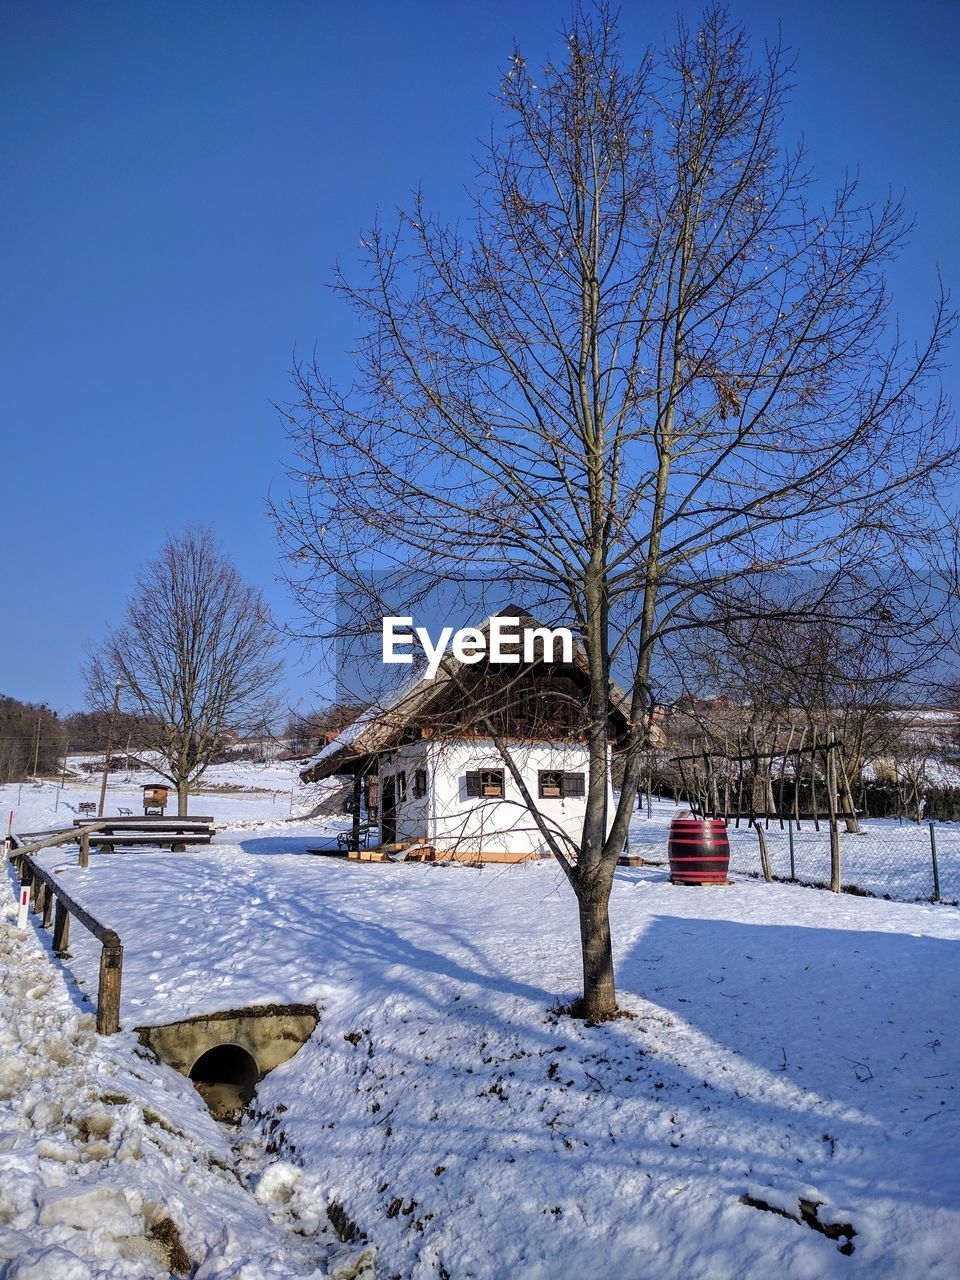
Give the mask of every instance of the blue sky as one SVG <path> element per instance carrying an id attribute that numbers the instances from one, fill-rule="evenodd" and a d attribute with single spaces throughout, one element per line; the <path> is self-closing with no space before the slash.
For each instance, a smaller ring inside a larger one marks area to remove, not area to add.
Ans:
<path id="1" fill-rule="evenodd" d="M 488 129 L 498 74 L 516 38 L 533 64 L 558 47 L 556 33 L 569 6 L 557 0 L 332 4 L 299 2 L 0 1 L 0 160 L 4 190 L 0 206 L 0 403 L 4 500 L 2 573 L 6 620 L 0 636 L 0 691 L 70 710 L 83 705 L 79 668 L 84 651 L 120 613 L 139 566 L 156 553 L 166 533 L 193 521 L 210 523 L 247 578 L 263 587 L 280 619 L 291 615 L 265 506 L 268 492 L 283 493 L 286 444 L 270 402 L 286 398 L 292 352 L 316 348 L 332 369 L 347 369 L 352 320 L 325 287 L 337 257 L 349 264 L 364 226 L 422 184 L 433 208 L 456 215 L 473 172 L 474 140 Z M 908 332 L 927 317 L 939 267 L 948 285 L 960 290 L 957 248 L 960 6 L 947 0 L 907 3 L 745 0 L 730 7 L 759 41 L 781 34 L 799 57 L 786 137 L 803 135 L 816 174 L 827 184 L 856 167 L 870 196 L 902 191 L 918 222 L 907 251 L 891 274 L 892 291 Z M 670 29 L 678 11 L 695 20 L 700 4 L 626 1 L 621 12 L 628 43 L 638 51 Z M 323 683 L 290 654 L 291 699 L 313 702 Z"/>

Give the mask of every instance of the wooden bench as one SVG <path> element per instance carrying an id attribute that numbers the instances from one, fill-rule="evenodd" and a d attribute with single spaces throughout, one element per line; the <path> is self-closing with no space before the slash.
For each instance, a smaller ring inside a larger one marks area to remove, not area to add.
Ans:
<path id="1" fill-rule="evenodd" d="M 92 821 L 85 818 L 75 819 L 72 824 L 77 830 L 77 838 L 104 851 L 110 851 L 122 846 L 133 848 L 150 846 L 175 848 L 198 844 L 209 844 L 215 832 L 212 816 L 166 817 L 109 817 Z M 87 830 L 96 827 L 97 834 L 87 835 Z"/>
<path id="2" fill-rule="evenodd" d="M 120 847 L 138 848 L 145 847 L 168 847 L 172 849 L 176 846 L 210 844 L 212 838 L 210 834 L 198 834 L 165 832 L 148 834 L 138 833 L 90 835 L 89 840 L 90 845 L 106 851 L 112 851 Z"/>

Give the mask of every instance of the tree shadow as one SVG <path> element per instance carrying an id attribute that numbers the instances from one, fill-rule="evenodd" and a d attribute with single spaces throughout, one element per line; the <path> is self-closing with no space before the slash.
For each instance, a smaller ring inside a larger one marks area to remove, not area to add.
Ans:
<path id="1" fill-rule="evenodd" d="M 314 835 L 271 835 L 239 840 L 235 842 L 243 852 L 257 856 L 268 855 L 309 855 L 312 850 L 323 850 L 335 853 L 338 848 L 336 835 L 325 835 L 318 833 Z"/>
<path id="2" fill-rule="evenodd" d="M 958 1022 L 960 943 L 954 940 L 892 932 L 762 924 L 658 915 L 619 963 L 620 992 L 633 993 L 676 1015 L 719 1046 L 760 1070 L 751 1074 L 767 1088 L 779 1078 L 805 1091 L 862 1111 L 883 1125 L 906 1129 L 924 1120 L 901 1110 L 909 1083 L 960 1077 L 960 1043 L 942 1044 L 939 1037 Z M 921 1100 L 917 1109 L 929 1117 L 929 1104 Z"/>

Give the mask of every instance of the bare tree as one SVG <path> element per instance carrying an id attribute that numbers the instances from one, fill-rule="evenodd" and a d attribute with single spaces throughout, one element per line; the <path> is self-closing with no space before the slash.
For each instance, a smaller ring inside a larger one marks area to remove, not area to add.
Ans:
<path id="1" fill-rule="evenodd" d="M 799 153 L 777 142 L 791 67 L 779 47 L 752 58 L 746 35 L 717 9 L 628 68 L 612 16 L 602 7 L 592 15 L 577 10 L 565 34 L 563 55 L 535 76 L 515 51 L 500 86 L 500 120 L 482 156 L 471 223 L 449 227 L 430 214 L 421 196 L 391 230 L 378 225 L 363 239 L 364 266 L 356 282 L 340 275 L 337 287 L 357 312 L 361 332 L 354 380 L 342 390 L 315 359 L 295 366 L 296 402 L 283 411 L 297 453 L 295 497 L 274 511 L 293 581 L 323 635 L 334 574 L 368 596 L 374 620 L 381 602 L 365 569 L 375 566 L 398 582 L 457 582 L 471 572 L 509 581 L 532 613 L 574 624 L 590 661 L 588 815 L 576 857 L 540 828 L 577 895 L 586 1015 L 605 1016 L 617 1010 L 607 902 L 637 790 L 654 697 L 653 656 L 678 629 L 698 626 L 695 602 L 738 577 L 815 559 L 882 560 L 888 545 L 922 520 L 926 489 L 955 460 L 955 445 L 934 375 L 949 323 L 942 297 L 935 305 L 931 330 L 916 350 L 901 343 L 891 325 L 883 269 L 906 229 L 899 205 L 864 206 L 852 178 L 818 207 Z M 608 689 L 614 671 L 629 688 L 632 706 L 621 799 L 608 814 Z"/>
<path id="2" fill-rule="evenodd" d="M 706 614 L 702 628 L 688 635 L 674 656 L 688 684 L 721 697 L 701 715 L 703 732 L 715 743 L 746 740 L 810 745 L 816 732 L 821 743 L 839 742 L 836 804 L 850 832 L 858 830 L 853 793 L 862 784 L 864 769 L 890 750 L 899 729 L 890 712 L 919 704 L 929 695 L 930 684 L 923 674 L 938 641 L 926 602 L 922 608 L 912 581 L 874 580 L 847 574 L 803 587 L 797 582 L 780 583 L 756 599 L 754 617 L 736 598 Z M 772 812 L 772 787 L 768 776 L 766 812 Z"/>
<path id="3" fill-rule="evenodd" d="M 335 699 L 308 712 L 302 712 L 295 709 L 290 711 L 283 735 L 287 739 L 290 750 L 296 755 L 306 755 L 333 738 L 357 718 L 365 708 L 364 703 L 344 697 Z"/>
<path id="4" fill-rule="evenodd" d="M 102 709 L 110 706 L 117 678 L 120 682 L 121 710 L 139 719 L 142 746 L 156 751 L 161 761 L 157 770 L 177 788 L 179 815 L 187 812 L 189 792 L 223 746 L 228 730 L 263 728 L 276 710 L 274 692 L 281 664 L 272 656 L 276 635 L 260 591 L 243 582 L 235 565 L 220 552 L 210 529 L 191 528 L 167 541 L 158 559 L 141 570 L 121 624 L 109 634 L 84 671 L 91 705 Z"/>

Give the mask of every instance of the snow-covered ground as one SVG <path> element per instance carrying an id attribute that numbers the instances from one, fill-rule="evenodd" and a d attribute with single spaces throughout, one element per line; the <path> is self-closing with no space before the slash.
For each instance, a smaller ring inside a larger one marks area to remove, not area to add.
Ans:
<path id="1" fill-rule="evenodd" d="M 41 1088 L 70 1115 L 79 1081 L 108 1070 L 136 1116 L 148 1074 L 153 1108 L 190 1136 L 190 1175 L 148 1151 L 130 1181 L 118 1149 L 67 1173 L 139 1192 L 149 1209 L 126 1204 L 140 1238 L 157 1204 L 175 1221 L 203 1276 L 309 1275 L 311 1266 L 392 1280 L 600 1280 L 607 1277 L 953 1277 L 960 1248 L 960 950 L 960 911 L 948 906 L 864 899 L 738 876 L 730 887 L 673 887 L 664 867 L 621 868 L 611 903 L 621 1005 L 633 1016 L 590 1027 L 552 1011 L 578 991 L 579 953 L 573 897 L 554 863 L 475 868 L 344 863 L 307 852 L 332 845 L 338 824 L 245 821 L 194 851 L 94 854 L 83 872 L 73 851 L 50 850 L 42 860 L 125 944 L 121 1036 L 106 1042 L 73 1025 L 81 996 L 46 969 L 36 940 L 17 940 L 0 960 L 14 1005 L 38 984 L 66 1046 Z M 252 1116 L 223 1155 L 223 1137 L 183 1080 L 135 1056 L 131 1027 L 250 1004 L 316 1001 L 322 1016 L 312 1040 L 260 1083 Z M 0 1151 L 32 1149 L 18 1231 L 37 1232 L 45 1190 L 61 1175 L 36 1154 L 46 1132 L 15 1092 L 9 1102 L 16 1143 Z M 49 1241 L 90 1259 L 77 1276 L 156 1274 L 115 1268 L 126 1244 L 81 1236 L 61 1221 Z M 205 1151 L 237 1166 L 259 1198 L 235 1182 L 204 1218 L 185 1178 L 204 1168 Z M 68 968 L 84 992 L 95 994 L 99 945 L 75 923 Z M 652 823 L 638 817 L 631 844 L 662 845 L 670 811 L 660 807 Z M 3 1059 L 39 1071 L 30 1033 L 6 1037 Z M 70 1271 L 2 1271 L 1 1280 L 75 1280 Z M 211 1219 L 229 1236 L 235 1271 L 217 1260 Z M 356 1238 L 331 1255 L 330 1204 L 342 1233 Z M 801 1200 L 830 1234 L 804 1222 Z"/>
<path id="2" fill-rule="evenodd" d="M 301 766 L 297 761 L 260 763 L 239 761 L 210 767 L 190 796 L 190 812 L 212 816 L 218 826 L 241 825 L 248 822 L 279 821 L 310 809 L 331 784 L 304 788 L 299 782 L 298 771 Z M 71 757 L 68 762 L 72 767 L 63 786 L 51 780 L 0 786 L 0 813 L 5 831 L 9 814 L 13 814 L 14 831 L 44 830 L 59 826 L 69 826 L 79 814 L 79 803 L 99 800 L 100 776 L 79 773 L 80 757 Z M 135 815 L 142 814 L 142 785 L 159 780 L 157 773 L 146 769 L 110 774 L 105 813 L 112 816 L 127 808 Z M 176 798 L 174 793 L 167 813 L 176 813 Z"/>
<path id="3" fill-rule="evenodd" d="M 72 983 L 53 962 L 32 928 L 18 932 L 10 880 L 5 873 L 0 885 L 0 1276 L 5 1280 L 159 1280 L 173 1272 L 210 1280 L 356 1275 L 362 1250 L 341 1244 L 320 1201 L 313 1199 L 314 1230 L 306 1237 L 290 1231 L 285 1184 L 271 1161 L 264 1170 L 263 1145 L 248 1141 L 246 1154 L 231 1143 L 229 1133 L 214 1121 L 188 1081 L 144 1052 L 130 1031 L 110 1038 L 96 1036 L 93 1016 Z M 302 1207 L 296 1225 L 306 1221 Z"/>

